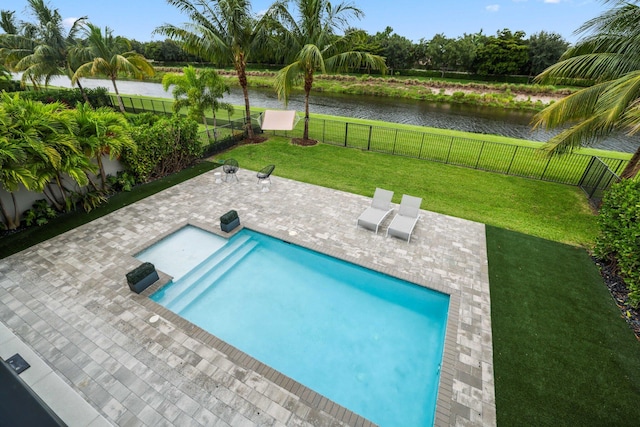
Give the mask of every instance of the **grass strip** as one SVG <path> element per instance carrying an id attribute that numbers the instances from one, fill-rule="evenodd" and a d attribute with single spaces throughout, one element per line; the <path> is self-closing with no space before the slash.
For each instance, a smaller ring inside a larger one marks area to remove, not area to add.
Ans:
<path id="1" fill-rule="evenodd" d="M 58 216 L 42 226 L 34 226 L 13 234 L 0 238 L 0 259 L 4 258 L 70 230 L 113 212 L 123 207 L 213 169 L 220 165 L 213 162 L 205 161 L 175 174 L 147 183 L 136 186 L 131 192 L 121 192 L 110 197 L 106 203 L 87 213 L 82 210 L 79 210 Z"/>
<path id="2" fill-rule="evenodd" d="M 421 208 L 574 245 L 591 245 L 597 232 L 596 221 L 581 190 L 575 187 L 509 176 L 415 159 L 345 148 L 324 144 L 308 147 L 292 145 L 287 138 L 273 137 L 264 143 L 239 146 L 218 156 L 219 160 L 232 157 L 239 161 L 240 167 L 256 171 L 271 163 L 276 165 L 274 175 L 371 197 L 376 187 L 395 191 L 394 202 L 399 203 L 402 193 L 424 198 Z"/>
<path id="3" fill-rule="evenodd" d="M 585 250 L 489 226 L 487 230 L 487 242 L 490 284 L 497 414 L 498 425 L 561 426 L 603 426 L 626 425 L 640 418 L 640 345 L 620 315 L 594 264 Z"/>

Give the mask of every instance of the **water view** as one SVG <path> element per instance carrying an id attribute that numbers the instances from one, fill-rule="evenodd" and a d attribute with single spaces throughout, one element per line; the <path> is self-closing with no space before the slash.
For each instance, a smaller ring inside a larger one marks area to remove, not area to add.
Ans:
<path id="1" fill-rule="evenodd" d="M 545 142 L 558 131 L 532 130 L 530 124 L 534 113 L 481 106 L 425 102 L 416 100 L 357 95 L 335 94 L 323 92 L 314 92 L 310 98 L 310 111 L 314 113 L 383 121 L 495 135 Z M 161 84 L 133 81 L 117 81 L 120 94 L 140 95 L 167 98 L 172 98 L 171 93 L 164 91 Z M 249 95 L 252 106 L 283 110 L 284 106 L 272 89 L 249 88 Z M 632 153 L 637 149 L 637 141 L 624 135 L 611 136 L 593 147 Z M 113 92 L 112 82 L 102 79 L 82 79 L 82 85 L 88 88 L 105 87 Z M 236 105 L 244 105 L 244 100 L 240 88 L 232 88 L 230 94 L 224 97 L 224 101 Z M 293 93 L 288 108 L 300 111 L 304 109 L 303 93 Z M 51 86 L 71 87 L 69 79 L 59 75 L 51 80 Z"/>

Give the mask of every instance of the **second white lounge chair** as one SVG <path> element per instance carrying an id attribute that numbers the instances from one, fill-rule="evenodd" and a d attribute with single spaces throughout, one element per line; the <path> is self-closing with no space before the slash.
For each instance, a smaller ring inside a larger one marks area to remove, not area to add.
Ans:
<path id="1" fill-rule="evenodd" d="M 422 198 L 407 195 L 403 195 L 400 205 L 398 214 L 396 214 L 387 230 L 387 236 L 392 235 L 408 241 L 410 241 L 411 235 L 420 216 L 420 209 Z"/>
<path id="2" fill-rule="evenodd" d="M 372 202 L 370 207 L 365 210 L 358 218 L 356 226 L 360 225 L 365 228 L 372 229 L 377 233 L 380 225 L 385 218 L 393 211 L 391 204 L 391 200 L 393 196 L 393 192 L 384 189 L 376 188 Z"/>

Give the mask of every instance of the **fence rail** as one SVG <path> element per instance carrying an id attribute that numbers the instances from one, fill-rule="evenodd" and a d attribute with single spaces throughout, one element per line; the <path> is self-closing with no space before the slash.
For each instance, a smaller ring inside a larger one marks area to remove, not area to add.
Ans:
<path id="1" fill-rule="evenodd" d="M 588 178 L 597 171 L 589 172 L 594 167 L 595 157 L 577 153 L 550 156 L 536 148 L 454 136 L 323 119 L 310 118 L 309 123 L 309 138 L 328 144 L 443 163 L 503 174 L 577 186 L 588 185 Z M 244 118 L 220 117 L 216 118 L 215 134 L 212 138 L 202 135 L 203 143 L 208 143 L 206 150 L 208 156 L 229 148 L 243 138 Z M 138 113 L 148 111 L 169 115 L 173 113 L 173 101 L 122 97 L 125 108 L 128 112 Z M 627 161 L 613 158 L 598 158 L 600 162 L 615 175 L 624 169 Z M 267 131 L 271 134 L 286 137 L 302 137 L 304 128 L 304 120 L 300 120 L 292 131 Z M 601 185 L 596 190 L 602 192 L 614 181 L 603 178 Z M 213 125 L 213 119 L 209 118 L 208 123 Z M 253 128 L 259 133 L 260 128 Z"/>
<path id="2" fill-rule="evenodd" d="M 244 138 L 244 130 L 245 122 L 243 117 L 239 118 L 233 118 L 229 113 L 223 113 L 215 117 L 207 117 L 207 126 L 212 126 L 205 131 L 199 132 L 198 136 L 205 148 L 204 156 L 210 156 L 231 147 Z M 174 114 L 173 107 L 173 101 L 169 100 L 161 100 L 146 98 L 137 98 L 121 96 L 126 112 L 137 114 L 147 112 L 151 112 L 169 116 Z M 112 104 L 115 107 L 118 103 L 115 95 L 110 95 Z M 258 127 L 257 131 L 261 131 Z"/>
<path id="3" fill-rule="evenodd" d="M 537 148 L 507 144 L 483 140 L 393 128 L 311 118 L 309 122 L 309 137 L 325 143 L 369 151 L 409 157 L 510 175 L 578 186 L 593 156 L 580 154 L 548 155 Z M 291 131 L 269 131 L 273 134 L 289 137 L 302 137 L 304 125 L 302 121 Z M 615 172 L 622 170 L 628 161 L 612 158 L 601 158 Z"/>
<path id="4" fill-rule="evenodd" d="M 621 180 L 620 178 L 615 172 L 610 169 L 608 165 L 599 158 L 594 156 L 591 160 L 582 177 L 578 185 L 586 194 L 592 206 L 599 207 L 605 191 L 613 184 Z"/>

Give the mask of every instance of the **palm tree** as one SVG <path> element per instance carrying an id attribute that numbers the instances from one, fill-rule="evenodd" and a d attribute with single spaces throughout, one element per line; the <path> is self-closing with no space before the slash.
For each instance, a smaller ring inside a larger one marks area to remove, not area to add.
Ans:
<path id="1" fill-rule="evenodd" d="M 57 9 L 51 9 L 41 0 L 28 0 L 30 10 L 36 19 L 36 24 L 23 24 L 23 30 L 20 34 L 13 18 L 13 14 L 8 13 L 2 17 L 3 28 L 6 27 L 8 36 L 4 36 L 8 46 L 7 56 L 12 59 L 13 69 L 17 71 L 23 71 L 22 80 L 23 85 L 28 79 L 37 84 L 43 82 L 46 87 L 54 75 L 65 75 L 72 76 L 68 73 L 69 65 L 69 50 L 75 41 L 79 29 L 86 17 L 79 18 L 74 21 L 69 31 L 66 35 L 62 17 Z"/>
<path id="2" fill-rule="evenodd" d="M 128 122 L 124 116 L 106 107 L 93 110 L 88 103 L 82 104 L 78 103 L 72 115 L 77 126 L 74 133 L 75 137 L 79 144 L 81 149 L 88 158 L 95 158 L 100 173 L 102 190 L 106 190 L 106 174 L 103 163 L 103 156 L 108 155 L 112 159 L 121 155 L 124 150 L 135 150 L 136 145 L 130 135 Z"/>
<path id="3" fill-rule="evenodd" d="M 640 130 L 640 8 L 637 0 L 617 2 L 616 7 L 585 23 L 578 30 L 578 34 L 586 34 L 576 45 L 567 50 L 558 63 L 548 68 L 535 79 L 540 82 L 557 82 L 570 83 L 574 81 L 595 82 L 592 86 L 580 90 L 549 106 L 535 116 L 533 125 L 554 128 L 570 125 L 549 141 L 545 149 L 552 153 L 562 153 L 584 145 L 589 145 L 616 131 L 623 131 L 635 136 Z M 640 170 L 640 146 L 622 173 L 622 178 L 633 178 Z"/>
<path id="4" fill-rule="evenodd" d="M 13 96 L 3 93 L 0 99 L 0 143 L 2 147 L 0 157 L 0 179 L 5 189 L 11 193 L 15 203 L 14 193 L 23 185 L 26 189 L 44 193 L 59 210 L 63 210 L 66 197 L 62 176 L 67 175 L 80 185 L 86 184 L 86 172 L 93 170 L 86 158 L 80 151 L 72 136 L 72 124 L 69 118 L 69 111 L 60 103 L 43 104 L 35 101 L 20 99 L 17 94 Z M 7 210 L 3 205 L 2 210 L 9 228 L 17 228 L 20 223 L 17 211 L 13 216 L 8 214 Z M 58 200 L 52 188 L 56 188 L 63 200 Z M 48 187 L 50 195 L 45 191 Z"/>
<path id="5" fill-rule="evenodd" d="M 167 23 L 159 27 L 153 32 L 165 35 L 179 42 L 184 50 L 205 60 L 219 64 L 231 63 L 234 67 L 244 96 L 246 125 L 246 130 L 249 140 L 254 138 L 253 129 L 251 125 L 251 115 L 249 98 L 247 86 L 246 65 L 253 44 L 255 20 L 251 16 L 250 0 L 217 0 L 213 1 L 203 0 L 167 0 L 167 2 L 187 14 L 191 21 L 179 27 Z"/>
<path id="6" fill-rule="evenodd" d="M 272 5 L 262 19 L 259 28 L 268 30 L 275 35 L 277 55 L 283 55 L 290 64 L 279 71 L 276 77 L 275 90 L 286 105 L 294 85 L 302 81 L 305 94 L 305 119 L 303 140 L 308 140 L 309 128 L 309 97 L 313 85 L 314 75 L 317 71 L 322 73 L 346 71 L 364 66 L 370 69 L 386 72 L 385 58 L 365 52 L 352 50 L 355 43 L 363 39 L 363 31 L 349 30 L 342 36 L 336 33 L 348 27 L 350 19 L 359 18 L 363 15 L 362 11 L 350 3 L 343 2 L 333 4 L 327 0 L 279 0 Z M 287 6 L 292 2 L 299 16 L 292 15 Z"/>
<path id="7" fill-rule="evenodd" d="M 86 23 L 85 30 L 87 41 L 87 46 L 73 52 L 79 58 L 88 58 L 87 62 L 78 67 L 72 77 L 72 83 L 76 83 L 79 78 L 91 75 L 105 75 L 112 81 L 121 112 L 125 113 L 125 109 L 116 84 L 119 73 L 126 73 L 138 78 L 154 75 L 154 68 L 144 56 L 132 50 L 130 42 L 126 38 L 113 36 L 112 31 L 105 27 L 104 34 L 100 28 L 90 23 Z"/>
<path id="8" fill-rule="evenodd" d="M 0 28 L 7 34 L 14 34 L 18 33 L 18 27 L 17 23 L 15 19 L 15 11 L 1 10 L 0 13 Z"/>
<path id="9" fill-rule="evenodd" d="M 5 33 L 0 35 L 0 60 L 7 69 L 11 71 L 17 71 L 16 64 L 23 58 L 33 53 L 37 45 L 35 40 L 36 26 L 30 23 L 24 23 L 19 25 L 15 18 L 15 12 L 4 10 L 0 12 L 0 27 Z M 37 83 L 32 76 L 30 78 L 34 87 L 37 88 Z"/>
<path id="10" fill-rule="evenodd" d="M 165 92 L 173 85 L 172 93 L 175 100 L 173 106 L 174 112 L 179 112 L 183 107 L 187 107 L 189 111 L 189 116 L 196 121 L 202 120 L 204 124 L 209 139 L 212 139 L 205 114 L 205 109 L 211 108 L 213 112 L 214 122 L 214 134 L 215 132 L 215 122 L 216 112 L 219 108 L 223 108 L 230 112 L 233 112 L 233 105 L 219 101 L 217 100 L 230 91 L 223 81 L 215 71 L 210 69 L 204 70 L 198 73 L 193 66 L 183 67 L 183 74 L 176 74 L 170 73 L 163 76 L 162 84 Z"/>
<path id="11" fill-rule="evenodd" d="M 0 185 L 11 195 L 14 209 L 12 214 L 0 197 L 0 211 L 4 218 L 7 229 L 12 230 L 17 228 L 20 223 L 17 203 L 15 193 L 21 184 L 28 189 L 33 181 L 33 173 L 25 166 L 26 154 L 24 143 L 9 137 L 7 133 L 9 122 L 7 115 L 0 105 Z"/>

